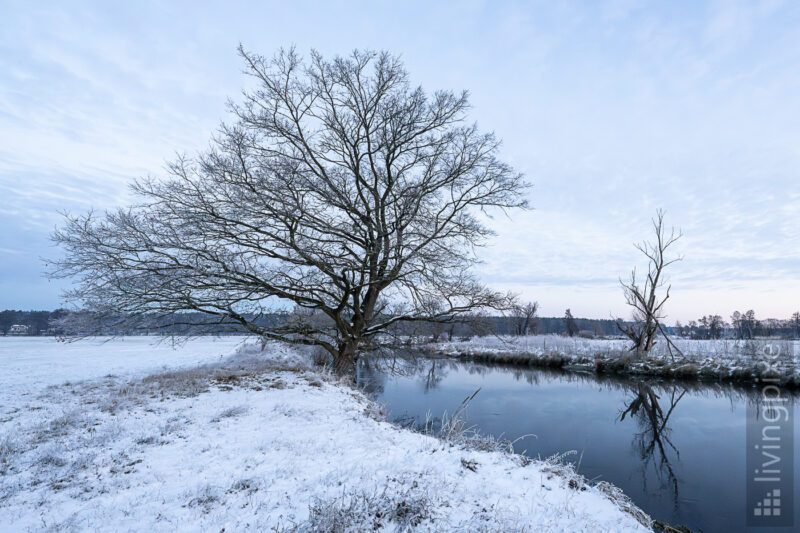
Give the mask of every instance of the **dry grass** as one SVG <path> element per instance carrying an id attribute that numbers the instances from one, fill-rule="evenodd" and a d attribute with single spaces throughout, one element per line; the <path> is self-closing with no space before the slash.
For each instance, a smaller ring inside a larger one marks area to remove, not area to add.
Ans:
<path id="1" fill-rule="evenodd" d="M 5 475 L 11 468 L 11 460 L 22 452 L 22 448 L 17 440 L 12 438 L 10 435 L 0 438 L 0 476 Z"/>
<path id="2" fill-rule="evenodd" d="M 518 442 L 533 435 L 525 435 L 512 441 L 480 432 L 476 426 L 468 423 L 467 411 L 470 403 L 480 391 L 479 389 L 463 400 L 459 407 L 451 414 L 446 412 L 439 418 L 427 417 L 424 424 L 418 427 L 410 426 L 408 428 L 438 439 L 452 446 L 456 446 L 469 450 L 508 453 L 523 464 L 529 464 L 530 460 L 516 451 L 514 447 Z"/>
<path id="3" fill-rule="evenodd" d="M 213 387 L 223 390 L 229 390 L 239 387 L 261 390 L 272 387 L 280 388 L 285 385 L 275 377 L 275 372 L 288 371 L 303 372 L 304 367 L 275 362 L 260 356 L 234 358 L 229 361 L 185 369 L 160 371 L 143 377 L 122 381 L 109 377 L 101 382 L 70 384 L 47 388 L 44 399 L 54 393 L 65 392 L 82 397 L 85 404 L 94 405 L 102 412 L 114 415 L 123 409 L 146 404 L 154 400 L 163 401 L 169 399 L 195 397 L 208 391 Z"/>
<path id="4" fill-rule="evenodd" d="M 227 418 L 234 418 L 245 414 L 249 411 L 249 407 L 245 406 L 236 406 L 224 410 L 210 420 L 215 423 Z"/>
<path id="5" fill-rule="evenodd" d="M 308 522 L 298 527 L 298 531 L 326 532 L 347 532 L 388 530 L 409 531 L 419 526 L 432 515 L 433 504 L 427 495 L 421 492 L 414 483 L 412 488 L 397 492 L 386 489 L 379 493 L 370 494 L 363 492 L 351 493 L 329 500 L 317 500 L 310 506 Z"/>
<path id="6" fill-rule="evenodd" d="M 188 500 L 184 505 L 184 507 L 199 507 L 204 514 L 206 514 L 210 511 L 212 507 L 221 502 L 222 497 L 218 494 L 218 490 L 210 486 L 208 486 L 197 493 L 197 495 Z"/>
<path id="7" fill-rule="evenodd" d="M 633 516 L 639 523 L 646 527 L 651 528 L 652 524 L 650 517 L 634 504 L 629 497 L 624 494 L 621 489 L 605 481 L 600 481 L 593 486 L 595 488 L 606 495 L 610 499 L 622 510 Z"/>

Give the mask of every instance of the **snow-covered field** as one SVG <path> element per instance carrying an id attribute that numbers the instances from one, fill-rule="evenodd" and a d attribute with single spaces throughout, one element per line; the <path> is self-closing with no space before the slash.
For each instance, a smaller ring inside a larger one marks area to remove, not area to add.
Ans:
<path id="1" fill-rule="evenodd" d="M 97 378 L 110 375 L 122 377 L 136 373 L 212 362 L 231 352 L 247 338 L 240 336 L 198 338 L 174 346 L 167 340 L 159 342 L 159 337 L 96 338 L 67 343 L 58 341 L 53 337 L 0 337 L 0 417 L 5 408 L 46 386 Z"/>
<path id="2" fill-rule="evenodd" d="M 530 336 L 493 336 L 475 337 L 467 341 L 458 341 L 439 343 L 440 349 L 451 350 L 508 353 L 512 352 L 523 353 L 559 353 L 583 356 L 626 350 L 631 342 L 624 339 L 589 339 L 577 337 L 568 337 L 557 335 L 532 335 Z M 800 358 L 800 341 L 772 340 L 757 339 L 753 340 L 741 340 L 725 339 L 705 340 L 685 339 L 672 337 L 673 341 L 687 358 L 698 359 L 713 357 L 735 359 L 757 355 L 768 345 L 781 350 L 783 354 Z M 657 356 L 668 356 L 666 345 L 663 341 L 658 341 L 652 353 Z"/>
<path id="3" fill-rule="evenodd" d="M 216 360 L 223 344 L 196 344 L 196 351 L 178 356 L 132 338 L 107 344 L 81 343 L 54 348 L 42 339 L 39 353 L 33 341 L 25 346 L 31 365 L 23 365 L 1 344 L 0 361 L 12 361 L 12 375 L 3 374 L 2 386 L 13 385 L 18 394 L 3 397 L 9 403 L 0 421 L 0 531 L 219 531 L 262 530 L 337 531 L 381 528 L 458 531 L 648 531 L 632 515 L 620 510 L 626 499 L 610 486 L 591 487 L 564 469 L 541 462 L 525 463 L 518 456 L 470 449 L 398 428 L 382 420 L 377 406 L 358 392 L 308 368 L 300 354 L 280 346 L 269 346 L 265 355 L 249 346 L 220 361 L 200 366 L 187 363 Z M 151 373 L 167 361 L 182 368 Z M 64 360 L 79 353 L 82 363 Z M 69 384 L 46 386 L 67 379 Z"/>

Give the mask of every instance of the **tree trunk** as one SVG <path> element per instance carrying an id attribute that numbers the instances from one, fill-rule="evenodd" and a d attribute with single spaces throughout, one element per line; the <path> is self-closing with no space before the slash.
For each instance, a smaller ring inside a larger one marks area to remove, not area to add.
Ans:
<path id="1" fill-rule="evenodd" d="M 335 373 L 339 376 L 354 375 L 356 358 L 356 350 L 357 342 L 353 340 L 348 340 L 343 342 L 339 346 L 338 353 L 334 355 L 334 360 L 333 365 Z"/>

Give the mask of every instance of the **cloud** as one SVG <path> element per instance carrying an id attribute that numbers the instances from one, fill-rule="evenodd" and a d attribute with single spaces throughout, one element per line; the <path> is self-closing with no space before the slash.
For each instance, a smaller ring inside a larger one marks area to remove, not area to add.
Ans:
<path id="1" fill-rule="evenodd" d="M 404 4 L 304 5 L 273 3 L 198 6 L 193 3 L 77 3 L 71 6 L 18 4 L 6 7 L 0 33 L 0 219 L 0 271 L 10 306 L 57 305 L 57 291 L 40 278 L 40 257 L 53 251 L 46 236 L 59 219 L 58 211 L 113 207 L 128 202 L 127 184 L 137 176 L 161 173 L 165 158 L 203 148 L 225 112 L 225 98 L 236 97 L 245 80 L 234 48 L 239 43 L 267 55 L 280 46 L 296 44 L 302 53 L 313 47 L 328 55 L 358 47 L 385 48 L 402 55 L 414 81 L 428 88 L 470 89 L 473 105 L 472 118 L 504 139 L 503 155 L 535 183 L 530 198 L 535 210 L 491 220 L 499 236 L 482 254 L 481 277 L 494 286 L 518 290 L 558 315 L 568 306 L 594 317 L 625 313 L 616 281 L 635 265 L 643 266 L 632 244 L 649 236 L 649 219 L 659 207 L 685 232 L 679 248 L 686 258 L 673 272 L 675 316 L 692 318 L 719 304 L 760 307 L 762 314 L 780 315 L 800 302 L 800 162 L 800 32 L 800 5 L 778 2 L 663 3 L 649 6 L 623 0 L 599 4 L 520 3 Z M 14 290 L 14 279 L 25 279 L 26 289 Z"/>

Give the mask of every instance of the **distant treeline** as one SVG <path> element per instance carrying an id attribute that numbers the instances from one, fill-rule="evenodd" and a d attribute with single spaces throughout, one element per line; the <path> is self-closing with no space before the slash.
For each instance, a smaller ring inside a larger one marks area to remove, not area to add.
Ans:
<path id="1" fill-rule="evenodd" d="M 619 334 L 615 321 L 610 319 L 597 319 L 579 318 L 575 317 L 574 321 L 577 327 L 578 332 L 586 336 L 590 335 L 597 336 L 610 336 Z M 534 323 L 530 328 L 529 334 L 568 334 L 567 325 L 565 317 L 534 317 Z M 498 334 L 514 334 L 516 330 L 515 318 L 511 317 L 491 317 L 495 324 L 495 329 Z"/>
<path id="2" fill-rule="evenodd" d="M 136 335 L 160 334 L 171 335 L 196 334 L 247 334 L 246 330 L 237 323 L 216 321 L 209 323 L 207 316 L 200 313 L 182 313 L 164 317 L 137 320 L 133 323 L 120 317 L 104 317 L 100 320 L 87 312 L 58 309 L 54 311 L 32 311 L 10 310 L 0 311 L 0 335 L 9 335 L 12 326 L 21 325 L 27 328 L 24 334 L 37 336 L 46 335 L 55 336 L 69 334 Z M 506 335 L 518 333 L 517 318 L 497 316 L 470 316 L 450 324 L 411 323 L 400 325 L 394 332 L 401 335 L 434 336 L 443 340 L 447 338 L 477 336 L 493 334 Z M 579 333 L 585 336 L 603 336 L 616 335 L 618 331 L 613 320 L 573 318 Z M 528 326 L 527 334 L 561 334 L 567 332 L 565 317 L 535 317 Z M 277 313 L 260 317 L 257 321 L 263 324 L 285 321 L 288 314 Z"/>
<path id="3" fill-rule="evenodd" d="M 228 321 L 209 321 L 208 315 L 201 313 L 178 313 L 167 316 L 153 316 L 133 319 L 124 316 L 106 315 L 101 316 L 85 311 L 74 311 L 63 309 L 52 311 L 32 311 L 10 310 L 0 311 L 0 335 L 19 334 L 34 336 L 85 335 L 133 335 L 242 334 L 248 333 L 238 324 Z M 260 318 L 258 323 L 265 324 L 271 320 L 276 320 L 280 315 L 275 314 Z M 24 326 L 24 333 L 12 331 L 12 326 Z"/>
<path id="4" fill-rule="evenodd" d="M 744 312 L 735 311 L 730 317 L 730 322 L 726 322 L 721 315 L 706 315 L 696 320 L 692 320 L 684 325 L 679 322 L 670 330 L 674 334 L 689 338 L 700 339 L 718 339 L 722 338 L 751 339 L 759 337 L 794 339 L 800 338 L 800 312 L 796 312 L 788 319 L 778 319 L 772 318 L 758 319 L 752 309 Z"/>
<path id="5" fill-rule="evenodd" d="M 21 325 L 27 328 L 26 334 L 31 335 L 46 335 L 51 334 L 51 324 L 69 313 L 69 311 L 62 309 L 58 309 L 54 311 L 36 311 L 6 310 L 0 311 L 0 334 L 4 335 L 7 334 L 13 325 Z"/>
<path id="6" fill-rule="evenodd" d="M 117 335 L 152 335 L 245 334 L 249 333 L 239 324 L 229 321 L 209 321 L 208 316 L 201 313 L 179 313 L 167 316 L 142 318 L 132 321 L 123 317 L 106 316 L 99 318 L 87 312 L 58 309 L 53 311 L 37 310 L 0 310 L 0 335 L 18 334 L 38 336 L 47 335 L 52 336 L 82 334 Z M 730 322 L 726 322 L 718 315 L 709 315 L 683 325 L 679 322 L 673 327 L 665 328 L 670 334 L 688 338 L 705 339 L 734 338 L 744 339 L 763 337 L 800 338 L 800 313 L 796 313 L 788 320 L 767 319 L 757 320 L 752 311 L 732 314 Z M 392 331 L 400 335 L 432 337 L 439 340 L 496 334 L 501 335 L 520 334 L 520 317 L 468 315 L 452 323 L 436 324 L 420 322 L 400 324 Z M 567 317 L 535 317 L 531 318 L 525 329 L 527 334 L 568 334 L 589 337 L 617 336 L 619 332 L 613 319 L 570 318 L 574 322 L 568 327 Z M 259 316 L 254 322 L 260 325 L 279 324 L 291 316 L 285 312 Z M 24 326 L 24 332 L 12 331 L 12 326 Z"/>

